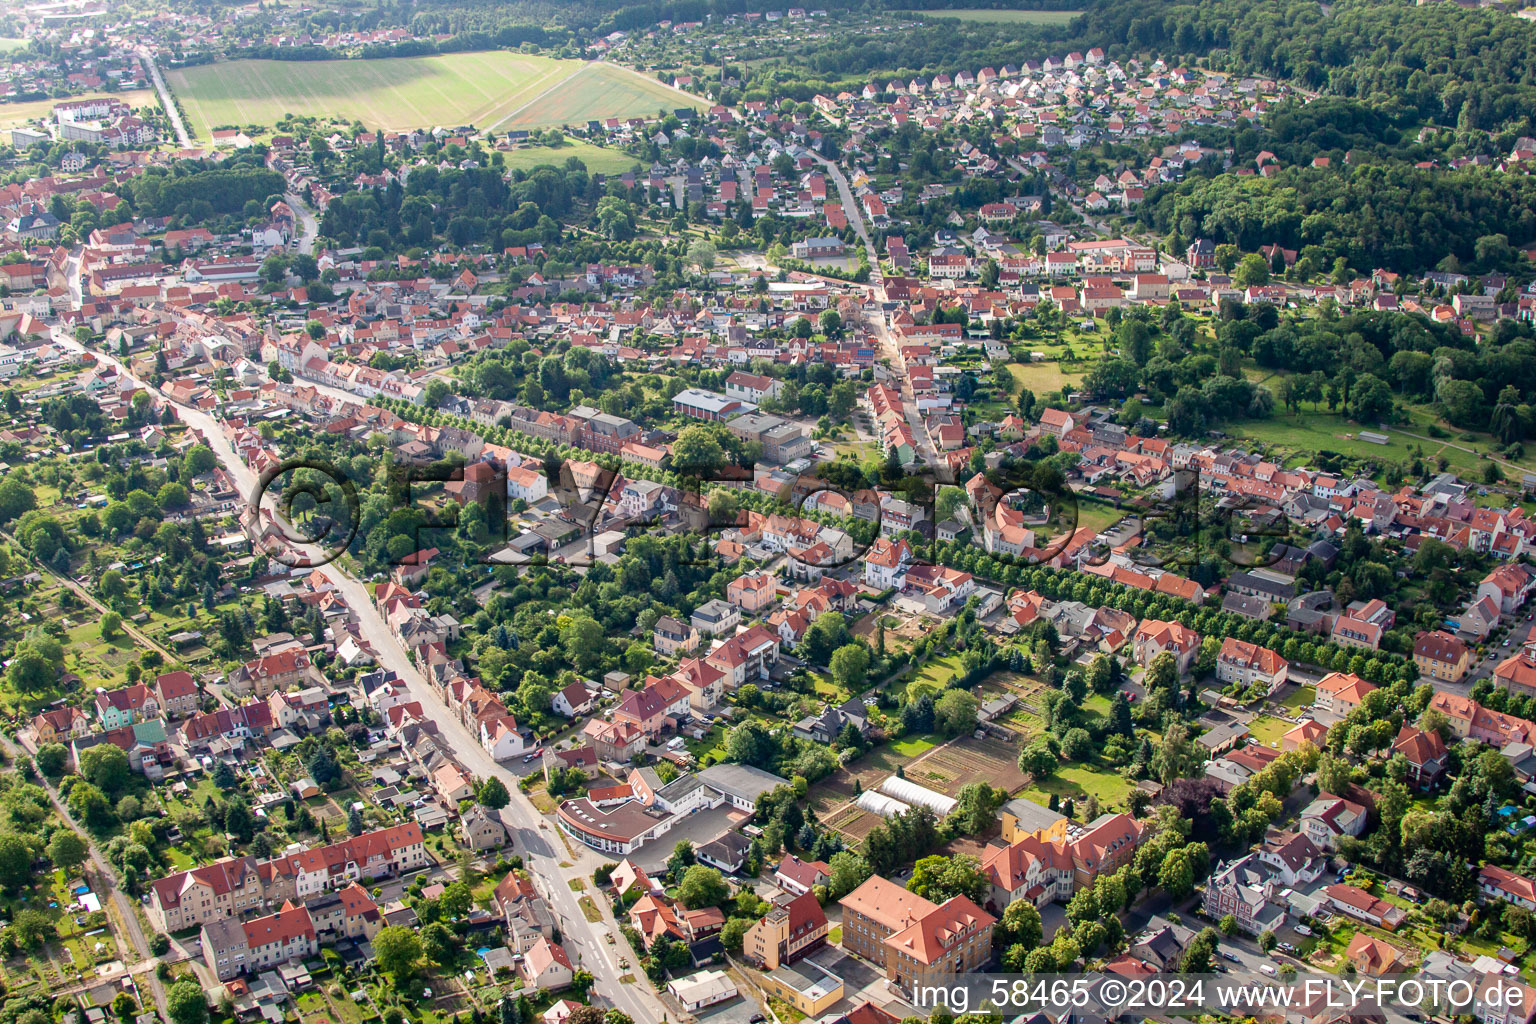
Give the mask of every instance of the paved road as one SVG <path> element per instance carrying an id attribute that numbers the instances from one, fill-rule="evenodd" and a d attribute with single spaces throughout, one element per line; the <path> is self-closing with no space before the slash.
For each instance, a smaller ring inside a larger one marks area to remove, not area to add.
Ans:
<path id="1" fill-rule="evenodd" d="M 181 114 L 154 58 L 147 46 L 140 46 L 136 52 L 147 69 L 162 103 L 164 109 L 171 122 L 179 144 L 185 148 L 190 148 L 192 144 L 191 138 L 185 126 Z"/>
<path id="2" fill-rule="evenodd" d="M 139 964 L 146 964 L 151 968 L 147 973 L 138 968 L 129 972 L 147 978 L 155 1004 L 163 1019 L 167 1019 L 164 988 L 152 968 L 156 962 L 132 902 L 117 885 L 115 871 L 102 854 L 92 834 L 76 822 L 52 785 L 46 778 L 39 775 L 39 781 L 62 820 L 88 843 L 90 865 L 98 876 L 93 886 L 95 893 L 109 892 L 120 927 L 113 930 L 126 930 Z M 13 761 L 20 752 L 12 742 L 0 735 L 0 746 Z"/>
<path id="3" fill-rule="evenodd" d="M 591 972 L 597 980 L 595 991 L 637 1021 L 659 1021 L 669 1012 L 645 982 L 623 985 L 617 960 L 628 948 L 620 944 L 608 945 L 603 936 L 614 929 L 603 898 L 595 899 L 606 920 L 589 924 L 568 882 L 590 874 L 604 859 L 577 843 L 573 855 L 517 785 L 516 775 L 490 757 L 472 733 L 449 712 L 438 691 L 426 681 L 376 607 L 366 585 L 335 562 L 325 570 L 352 611 L 357 615 L 361 632 L 377 653 L 381 667 L 393 670 L 436 725 L 452 752 L 476 778 L 501 777 L 513 800 L 500 814 L 532 874 L 542 883 L 545 896 L 560 921 L 565 942 L 578 967 Z M 248 501 L 257 493 L 257 475 L 236 454 L 215 418 L 197 409 L 171 402 L 183 424 L 200 431 Z M 120 371 L 152 391 L 154 386 L 136 378 L 111 356 L 107 357 Z M 268 493 L 264 505 L 275 505 L 275 497 Z M 78 350 L 72 338 L 60 342 Z"/>
<path id="4" fill-rule="evenodd" d="M 302 232 L 299 242 L 298 251 L 314 255 L 319 225 L 316 217 L 300 196 L 292 192 L 285 194 L 285 200 L 294 211 L 302 227 Z"/>

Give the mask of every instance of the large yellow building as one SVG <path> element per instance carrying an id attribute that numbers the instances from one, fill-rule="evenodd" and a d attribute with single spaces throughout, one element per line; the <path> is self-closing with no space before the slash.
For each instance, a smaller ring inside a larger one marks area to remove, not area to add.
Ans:
<path id="1" fill-rule="evenodd" d="M 1020 796 L 1004 804 L 1001 811 L 1002 827 L 1002 839 L 1010 845 L 1021 839 L 1032 836 L 1044 841 L 1064 841 L 1067 837 L 1069 820 L 1059 813 Z"/>

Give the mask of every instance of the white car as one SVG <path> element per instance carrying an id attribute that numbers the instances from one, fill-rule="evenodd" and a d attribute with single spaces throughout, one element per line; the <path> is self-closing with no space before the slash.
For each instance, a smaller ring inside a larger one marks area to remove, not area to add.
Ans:
<path id="1" fill-rule="evenodd" d="M 1268 976 L 1275 976 L 1277 972 L 1276 968 L 1269 964 L 1261 964 L 1259 970 L 1264 974 Z"/>

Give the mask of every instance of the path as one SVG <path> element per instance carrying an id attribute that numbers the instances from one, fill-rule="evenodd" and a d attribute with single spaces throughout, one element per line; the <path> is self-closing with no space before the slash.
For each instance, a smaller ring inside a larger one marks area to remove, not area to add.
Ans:
<path id="1" fill-rule="evenodd" d="M 566 76 L 547 88 L 488 127 L 486 131 L 493 131 L 508 123 L 523 112 L 554 92 L 562 88 L 576 76 L 584 71 L 589 67 L 600 62 L 590 61 L 582 64 Z"/>
<path id="2" fill-rule="evenodd" d="M 149 961 L 152 965 L 155 960 L 133 904 L 124 894 L 117 884 L 115 871 L 102 854 L 93 836 L 75 821 L 51 784 L 45 777 L 39 775 L 39 781 L 61 819 L 87 842 L 90 863 L 99 876 L 93 888 L 95 892 L 110 891 L 112 904 L 121 929 L 126 930 L 139 962 Z M 163 1019 L 167 1020 L 164 988 L 152 969 L 147 975 L 155 1004 Z M 0 747 L 13 762 L 19 752 L 11 741 L 0 735 Z"/>
<path id="3" fill-rule="evenodd" d="M 186 128 L 179 110 L 175 103 L 173 94 L 165 82 L 161 72 L 152 54 L 147 46 L 139 46 L 136 51 L 149 73 L 155 88 L 159 96 L 164 110 L 172 124 L 179 146 L 189 149 L 192 145 L 191 137 Z"/>

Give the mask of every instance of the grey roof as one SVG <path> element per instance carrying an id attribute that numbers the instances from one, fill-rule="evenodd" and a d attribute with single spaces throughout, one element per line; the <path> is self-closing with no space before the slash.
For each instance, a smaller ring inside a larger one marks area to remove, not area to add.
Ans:
<path id="1" fill-rule="evenodd" d="M 753 801 L 761 794 L 771 791 L 781 785 L 786 785 L 787 781 L 769 772 L 750 766 L 731 763 L 722 763 L 708 767 L 696 774 L 705 784 L 727 795 Z"/>
<path id="2" fill-rule="evenodd" d="M 751 842 L 745 836 L 735 832 L 728 832 L 712 841 L 697 848 L 696 853 L 701 858 L 707 858 L 718 863 L 731 864 L 742 862 L 751 847 Z"/>
<path id="3" fill-rule="evenodd" d="M 1045 806 L 1020 796 L 1006 802 L 1002 809 L 1016 818 L 1020 829 L 1027 832 L 1035 832 L 1047 829 L 1064 819 L 1064 815 Z"/>
<path id="4" fill-rule="evenodd" d="M 1198 738 L 1197 742 L 1208 749 L 1214 749 L 1244 735 L 1248 732 L 1247 726 L 1237 722 L 1231 722 L 1216 726 Z"/>

